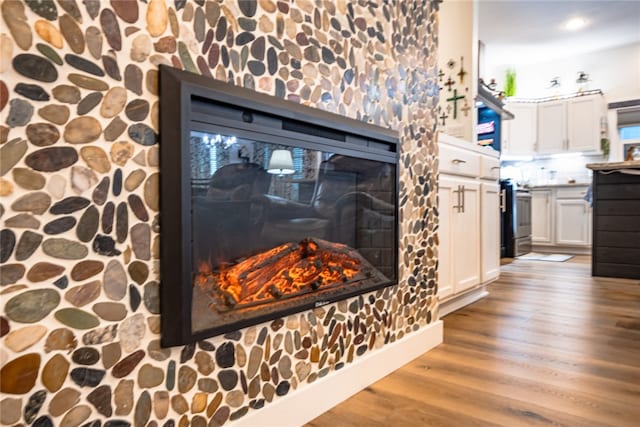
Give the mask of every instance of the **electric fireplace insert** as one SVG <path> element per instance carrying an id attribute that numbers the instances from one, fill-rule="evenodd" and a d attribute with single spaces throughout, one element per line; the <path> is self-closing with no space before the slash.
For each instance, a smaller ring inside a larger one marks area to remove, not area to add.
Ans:
<path id="1" fill-rule="evenodd" d="M 397 283 L 398 217 L 398 142 L 395 133 L 389 130 L 165 66 L 160 66 L 160 186 L 162 343 L 166 346 L 184 344 L 297 312 Z"/>

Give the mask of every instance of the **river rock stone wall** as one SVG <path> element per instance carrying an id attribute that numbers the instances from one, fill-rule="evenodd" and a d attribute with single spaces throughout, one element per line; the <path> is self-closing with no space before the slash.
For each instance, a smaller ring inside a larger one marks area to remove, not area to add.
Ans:
<path id="1" fill-rule="evenodd" d="M 437 2 L 422 0 L 223 0 L 51 0 L 29 1 L 5 0 L 1 3 L 0 50 L 0 254 L 1 340 L 0 423 L 41 426 L 224 425 L 328 375 L 338 375 L 345 365 L 432 322 L 436 316 L 437 209 L 436 198 L 437 150 L 435 140 Z M 307 105 L 398 130 L 401 138 L 400 285 L 182 347 L 160 348 L 158 255 L 163 233 L 158 223 L 158 64 L 166 64 Z"/>

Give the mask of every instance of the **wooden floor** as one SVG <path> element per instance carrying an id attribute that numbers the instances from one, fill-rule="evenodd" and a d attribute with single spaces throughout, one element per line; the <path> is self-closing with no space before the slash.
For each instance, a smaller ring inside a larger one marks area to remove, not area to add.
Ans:
<path id="1" fill-rule="evenodd" d="M 501 279 L 488 287 L 490 296 L 444 318 L 444 343 L 309 423 L 311 427 L 374 426 L 510 426 L 640 426 L 640 281 L 596 278 L 590 276 L 589 257 L 577 257 L 565 263 L 517 260 L 502 266 Z"/>

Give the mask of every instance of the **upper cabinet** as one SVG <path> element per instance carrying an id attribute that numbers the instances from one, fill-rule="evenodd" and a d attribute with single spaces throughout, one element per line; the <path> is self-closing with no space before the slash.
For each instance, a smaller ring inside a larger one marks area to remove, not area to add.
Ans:
<path id="1" fill-rule="evenodd" d="M 601 94 L 593 94 L 574 97 L 568 99 L 526 103 L 510 102 L 506 108 L 516 116 L 514 120 L 504 122 L 502 141 L 502 155 L 522 156 L 547 155 L 569 152 L 600 152 L 600 125 L 602 117 L 606 114 L 604 101 Z"/>

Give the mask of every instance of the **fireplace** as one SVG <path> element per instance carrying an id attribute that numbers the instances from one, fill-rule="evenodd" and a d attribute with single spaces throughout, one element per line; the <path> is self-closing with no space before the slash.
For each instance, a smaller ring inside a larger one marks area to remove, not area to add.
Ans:
<path id="1" fill-rule="evenodd" d="M 332 302 L 397 283 L 398 215 L 398 140 L 392 131 L 161 65 L 160 70 L 161 170 L 161 278 L 162 341 L 165 346 L 184 344 Z"/>

